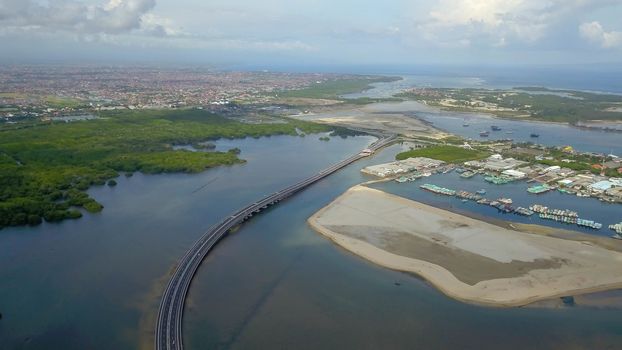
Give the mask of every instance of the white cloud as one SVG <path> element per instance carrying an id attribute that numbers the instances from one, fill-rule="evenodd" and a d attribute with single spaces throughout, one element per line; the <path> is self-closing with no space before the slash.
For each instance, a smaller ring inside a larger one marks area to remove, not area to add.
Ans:
<path id="1" fill-rule="evenodd" d="M 594 43 L 599 45 L 604 48 L 613 48 L 622 47 L 622 32 L 614 31 L 605 31 L 601 24 L 595 20 L 594 22 L 584 23 L 580 25 L 579 30 L 582 37 Z"/>
<path id="2" fill-rule="evenodd" d="M 76 0 L 49 0 L 43 3 L 35 0 L 1 0 L 0 5 L 0 27 L 5 29 L 9 28 L 14 30 L 51 32 L 60 31 L 78 33 L 86 35 L 101 34 L 114 34 L 125 33 L 141 27 L 142 16 L 146 14 L 154 8 L 156 0 L 110 0 L 104 4 L 92 5 Z"/>
<path id="3" fill-rule="evenodd" d="M 584 12 L 615 4 L 616 0 L 445 0 L 439 0 L 429 13 L 427 19 L 419 23 L 417 29 L 423 33 L 423 37 L 439 43 L 448 42 L 459 42 L 465 39 L 492 47 L 500 47 L 515 43 L 532 44 L 539 41 L 548 35 L 551 28 L 559 25 L 563 22 L 576 17 Z"/>

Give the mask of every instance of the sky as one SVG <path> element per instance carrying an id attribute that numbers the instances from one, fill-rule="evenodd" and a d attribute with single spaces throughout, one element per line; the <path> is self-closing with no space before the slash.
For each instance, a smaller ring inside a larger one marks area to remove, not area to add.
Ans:
<path id="1" fill-rule="evenodd" d="M 0 62 L 13 63 L 55 61 L 60 62 L 155 62 L 242 65 L 246 64 L 303 65 L 405 65 L 428 64 L 494 65 L 622 64 L 622 0 L 279 0 L 0 0 Z"/>

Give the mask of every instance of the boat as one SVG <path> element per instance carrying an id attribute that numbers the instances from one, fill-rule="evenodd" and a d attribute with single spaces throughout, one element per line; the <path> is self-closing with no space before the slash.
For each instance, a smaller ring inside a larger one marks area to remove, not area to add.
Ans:
<path id="1" fill-rule="evenodd" d="M 480 137 L 487 137 L 491 134 L 487 131 L 482 131 L 479 133 Z"/>
<path id="2" fill-rule="evenodd" d="M 513 134 L 513 131 L 506 131 L 505 134 Z"/>
<path id="3" fill-rule="evenodd" d="M 454 196 L 456 193 L 456 191 L 442 187 L 430 184 L 425 184 L 420 186 L 420 188 L 436 194 L 440 194 L 450 196 Z"/>
<path id="4" fill-rule="evenodd" d="M 513 200 L 510 198 L 500 198 L 499 197 L 498 202 L 505 204 L 509 204 L 508 205 L 513 203 Z"/>
<path id="5" fill-rule="evenodd" d="M 501 129 L 499 126 L 493 125 L 492 124 L 491 129 L 494 131 L 500 131 Z"/>
<path id="6" fill-rule="evenodd" d="M 468 122 L 467 123 L 466 118 L 463 122 L 462 126 L 464 127 L 468 127 L 470 126 Z"/>
<path id="7" fill-rule="evenodd" d="M 476 194 L 482 195 L 486 194 L 486 190 L 485 189 L 481 189 L 475 192 L 478 193 Z"/>
<path id="8" fill-rule="evenodd" d="M 521 215 L 526 216 L 530 216 L 534 214 L 534 211 L 531 210 L 523 207 L 518 207 L 517 209 L 516 207 L 515 213 Z"/>
<path id="9" fill-rule="evenodd" d="M 546 206 L 538 204 L 534 204 L 529 207 L 529 209 L 535 212 L 542 214 L 559 217 L 566 217 L 576 219 L 578 218 L 578 212 L 565 209 L 558 209 L 550 208 Z"/>
<path id="10" fill-rule="evenodd" d="M 591 220 L 588 220 L 579 218 L 578 220 L 577 218 L 577 225 L 584 227 L 590 228 L 598 230 L 602 228 L 602 224 L 600 223 L 595 222 Z"/>
<path id="11" fill-rule="evenodd" d="M 516 179 L 504 176 L 489 175 L 484 178 L 485 181 L 490 182 L 496 185 L 501 185 L 509 183 L 515 180 Z"/>
<path id="12" fill-rule="evenodd" d="M 466 171 L 462 173 L 461 172 L 460 177 L 465 178 L 471 178 L 476 175 L 476 173 L 471 171 Z"/>
<path id="13" fill-rule="evenodd" d="M 532 138 L 538 138 L 540 135 L 536 133 L 531 133 L 530 136 Z"/>
<path id="14" fill-rule="evenodd" d="M 552 190 L 555 189 L 547 184 L 542 184 L 540 185 L 536 185 L 528 188 L 527 191 L 532 194 L 541 194 Z"/>

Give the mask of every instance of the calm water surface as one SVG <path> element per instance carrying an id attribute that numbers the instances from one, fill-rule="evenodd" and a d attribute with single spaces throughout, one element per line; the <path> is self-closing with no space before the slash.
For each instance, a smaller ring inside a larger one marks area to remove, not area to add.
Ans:
<path id="1" fill-rule="evenodd" d="M 581 151 L 622 155 L 622 133 L 580 129 L 564 124 L 511 120 L 494 118 L 490 115 L 475 113 L 463 113 L 443 111 L 412 101 L 397 103 L 380 103 L 366 107 L 373 112 L 383 112 L 390 111 L 410 113 L 415 117 L 421 118 L 430 123 L 437 128 L 463 137 L 478 140 L 489 140 L 512 139 L 518 142 L 533 142 L 549 146 L 570 145 Z M 373 98 L 386 98 L 412 87 L 494 88 L 510 88 L 518 86 L 539 85 L 535 83 L 529 84 L 517 77 L 514 81 L 509 78 L 503 79 L 487 79 L 475 77 L 452 77 L 417 75 L 405 75 L 402 80 L 394 82 L 373 84 L 374 88 L 361 93 L 344 95 L 348 98 L 368 97 Z M 489 138 L 481 138 L 478 134 L 482 131 L 489 131 Z M 612 86 L 606 86 L 613 94 L 622 91 Z M 492 125 L 498 126 L 503 130 L 494 132 L 490 130 Z M 531 138 L 532 133 L 540 134 L 540 138 Z M 466 120 L 470 127 L 462 126 Z M 569 87 L 574 85 L 565 85 L 560 82 L 561 86 Z M 577 89 L 586 89 L 579 84 Z"/>
<path id="2" fill-rule="evenodd" d="M 254 218 L 221 242 L 201 267 L 190 291 L 184 327 L 186 344 L 189 349 L 226 348 L 328 348 L 515 349 L 618 348 L 622 346 L 622 318 L 620 310 L 603 308 L 525 309 L 497 309 L 477 307 L 453 301 L 415 277 L 380 268 L 344 251 L 314 232 L 305 224 L 308 217 L 354 184 L 368 179 L 359 173 L 361 167 L 391 160 L 401 147 L 394 146 L 371 158 L 354 164 Z M 46 224 L 33 228 L 9 228 L 0 232 L 0 349 L 123 349 L 152 348 L 153 322 L 161 294 L 173 265 L 208 227 L 224 216 L 258 198 L 308 176 L 366 146 L 372 140 L 369 136 L 320 142 L 316 136 L 300 137 L 281 136 L 272 138 L 218 141 L 218 149 L 241 148 L 246 164 L 209 170 L 200 174 L 120 177 L 117 188 L 97 187 L 89 192 L 107 207 L 102 213 L 58 224 Z M 451 203 L 418 190 L 416 184 L 387 184 L 385 189 L 443 206 L 479 212 L 489 210 L 470 203 Z M 474 191 L 483 186 L 478 179 L 463 180 L 452 175 L 426 180 Z M 488 189 L 491 196 L 516 187 L 512 195 L 515 201 L 533 202 L 520 183 Z M 613 216 L 619 209 L 595 202 L 587 216 L 598 220 Z M 575 209 L 560 194 L 548 194 L 537 201 Z M 620 146 L 609 139 L 605 148 Z M 435 124 L 440 123 L 443 113 L 438 113 Z"/>
<path id="3" fill-rule="evenodd" d="M 307 218 L 352 185 L 370 179 L 360 174 L 359 168 L 368 164 L 391 160 L 400 147 L 393 146 L 373 158 L 355 164 L 252 220 L 220 244 L 201 267 L 190 293 L 189 307 L 185 318 L 186 342 L 192 349 L 209 348 L 333 348 L 500 349 L 568 349 L 616 348 L 622 344 L 621 310 L 577 307 L 560 309 L 497 309 L 472 306 L 453 301 L 413 276 L 380 268 L 339 248 L 311 230 L 304 222 Z"/>
<path id="4" fill-rule="evenodd" d="M 493 309 L 467 305 L 449 299 L 415 277 L 377 267 L 338 248 L 308 227 L 305 219 L 354 184 L 368 179 L 358 171 L 363 166 L 391 160 L 401 147 L 396 145 L 369 159 L 354 164 L 254 218 L 221 242 L 201 267 L 190 291 L 184 326 L 187 349 L 226 348 L 402 348 L 518 349 L 619 348 L 622 344 L 621 310 L 601 308 L 527 309 Z M 316 136 L 300 137 L 285 136 L 220 142 L 222 148 L 240 147 L 247 164 L 213 169 L 200 174 L 121 177 L 116 188 L 97 187 L 90 193 L 107 207 L 99 215 L 85 215 L 84 219 L 30 228 L 13 228 L 0 231 L 0 349 L 122 349 L 151 348 L 154 317 L 167 274 L 196 239 L 219 218 L 251 201 L 301 179 L 365 147 L 372 140 L 369 136 L 320 142 Z"/>

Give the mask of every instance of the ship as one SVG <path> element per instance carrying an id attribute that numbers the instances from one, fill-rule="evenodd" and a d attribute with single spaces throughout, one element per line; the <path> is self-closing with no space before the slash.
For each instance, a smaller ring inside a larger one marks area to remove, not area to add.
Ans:
<path id="1" fill-rule="evenodd" d="M 480 137 L 488 137 L 490 133 L 487 131 L 482 131 L 479 133 Z"/>
<path id="2" fill-rule="evenodd" d="M 500 131 L 501 129 L 499 126 L 493 125 L 492 124 L 491 129 L 494 131 Z"/>
<path id="3" fill-rule="evenodd" d="M 540 135 L 536 133 L 531 133 L 530 136 L 532 138 L 538 138 Z"/>
<path id="4" fill-rule="evenodd" d="M 464 127 L 468 127 L 470 126 L 466 119 L 464 119 L 462 126 Z"/>

